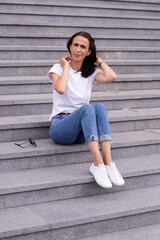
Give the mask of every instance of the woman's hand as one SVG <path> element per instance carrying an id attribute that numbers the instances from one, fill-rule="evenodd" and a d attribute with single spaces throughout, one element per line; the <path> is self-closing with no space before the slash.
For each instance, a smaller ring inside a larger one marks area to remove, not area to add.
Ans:
<path id="1" fill-rule="evenodd" d="M 114 81 L 116 78 L 117 77 L 114 71 L 100 58 L 98 52 L 96 52 L 96 62 L 103 71 L 102 73 L 101 71 L 96 74 L 95 78 L 95 82 L 100 83 L 105 83 Z"/>
<path id="2" fill-rule="evenodd" d="M 64 94 L 67 88 L 68 83 L 69 69 L 70 65 L 69 67 L 69 60 L 70 60 L 72 59 L 68 56 L 61 58 L 60 61 L 61 66 L 64 68 L 61 76 L 57 75 L 59 74 L 53 73 L 52 72 L 52 77 L 54 89 L 60 94 Z"/>
<path id="3" fill-rule="evenodd" d="M 98 65 L 102 62 L 104 61 L 99 57 L 99 56 L 98 52 L 96 52 L 96 62 Z"/>
<path id="4" fill-rule="evenodd" d="M 66 56 L 62 58 L 61 57 L 60 62 L 60 63 L 63 68 L 67 63 L 68 65 L 70 60 L 71 60 L 70 56 Z"/>

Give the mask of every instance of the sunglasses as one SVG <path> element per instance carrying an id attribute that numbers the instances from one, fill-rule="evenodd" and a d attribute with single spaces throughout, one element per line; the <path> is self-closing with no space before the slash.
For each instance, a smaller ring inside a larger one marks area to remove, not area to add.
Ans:
<path id="1" fill-rule="evenodd" d="M 23 146 L 29 143 L 33 146 L 37 147 L 37 145 L 34 139 L 32 138 L 28 138 L 28 140 L 20 144 L 19 143 L 15 143 L 15 145 L 20 147 L 23 148 L 32 147 L 30 145 L 28 146 L 29 145 L 25 146 Z"/>

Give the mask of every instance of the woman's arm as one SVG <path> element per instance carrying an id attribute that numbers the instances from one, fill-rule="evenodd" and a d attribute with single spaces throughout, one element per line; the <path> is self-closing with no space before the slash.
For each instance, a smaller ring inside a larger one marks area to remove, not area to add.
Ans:
<path id="1" fill-rule="evenodd" d="M 59 75 L 55 73 L 51 73 L 51 75 L 53 82 L 53 86 L 54 88 L 58 93 L 63 95 L 65 92 L 67 88 L 68 83 L 69 67 L 70 67 L 69 64 L 70 57 L 68 55 L 67 57 L 63 57 L 60 61 L 61 66 L 65 67 L 64 68 L 61 76 L 59 76 Z"/>
<path id="2" fill-rule="evenodd" d="M 114 71 L 99 57 L 98 57 L 96 62 L 103 71 L 102 73 L 101 71 L 96 74 L 95 78 L 95 82 L 100 83 L 104 83 L 111 82 L 117 79 L 115 78 L 117 77 Z"/>

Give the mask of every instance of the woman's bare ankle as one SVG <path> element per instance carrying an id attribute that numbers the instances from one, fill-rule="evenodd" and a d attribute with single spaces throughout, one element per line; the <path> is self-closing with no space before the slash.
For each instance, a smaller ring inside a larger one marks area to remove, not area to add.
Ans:
<path id="1" fill-rule="evenodd" d="M 103 160 L 102 159 L 100 160 L 94 159 L 96 160 L 93 160 L 94 165 L 97 166 L 100 164 L 104 164 Z"/>
<path id="2" fill-rule="evenodd" d="M 105 165 L 110 165 L 112 161 L 112 159 L 110 159 L 104 160 L 106 159 L 103 160 Z"/>

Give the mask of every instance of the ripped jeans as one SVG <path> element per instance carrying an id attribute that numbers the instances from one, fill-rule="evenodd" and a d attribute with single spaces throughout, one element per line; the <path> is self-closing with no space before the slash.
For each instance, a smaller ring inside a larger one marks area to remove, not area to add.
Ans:
<path id="1" fill-rule="evenodd" d="M 93 106 L 89 104 L 86 104 L 77 109 L 72 113 L 69 115 L 58 115 L 52 118 L 49 134 L 51 138 L 55 143 L 62 144 L 68 144 L 81 143 L 93 141 L 99 141 L 100 143 L 104 141 L 111 140 L 109 123 L 108 118 L 108 113 L 106 108 L 104 104 L 100 103 L 98 103 Z"/>

